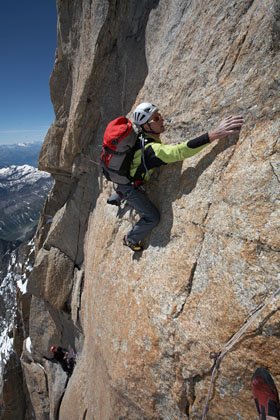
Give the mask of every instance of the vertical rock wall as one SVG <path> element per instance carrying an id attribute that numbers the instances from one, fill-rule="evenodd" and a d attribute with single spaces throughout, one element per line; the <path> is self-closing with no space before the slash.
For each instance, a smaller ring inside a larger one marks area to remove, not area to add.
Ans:
<path id="1" fill-rule="evenodd" d="M 279 87 L 280 11 L 278 3 L 272 0 L 192 1 L 168 0 L 148 1 L 58 1 L 58 46 L 51 87 L 56 119 L 47 136 L 41 152 L 40 166 L 54 175 L 56 183 L 43 212 L 37 236 L 37 259 L 29 288 L 34 297 L 31 308 L 30 334 L 33 347 L 32 354 L 25 353 L 24 364 L 28 389 L 32 396 L 32 383 L 40 384 L 45 399 L 31 398 L 36 417 L 65 419 L 141 419 L 201 418 L 210 385 L 211 371 L 215 359 L 242 325 L 248 328 L 225 353 L 215 379 L 208 412 L 208 419 L 232 418 L 251 419 L 256 415 L 250 388 L 250 379 L 256 366 L 265 365 L 270 369 L 279 385 L 279 292 L 279 255 Z M 246 121 L 240 137 L 209 146 L 199 155 L 179 164 L 168 165 L 159 172 L 147 190 L 161 213 L 161 223 L 147 239 L 147 249 L 138 258 L 122 246 L 122 238 L 136 216 L 126 208 L 118 209 L 105 205 L 111 186 L 98 177 L 97 161 L 104 127 L 111 118 L 129 113 L 134 104 L 146 99 L 157 104 L 168 119 L 168 127 L 162 139 L 170 143 L 184 140 L 210 129 L 225 115 L 242 113 Z M 59 373 L 44 357 L 48 357 L 48 346 L 55 341 L 78 349 L 78 362 L 71 380 L 65 383 L 62 376 L 58 386 L 50 386 Z"/>

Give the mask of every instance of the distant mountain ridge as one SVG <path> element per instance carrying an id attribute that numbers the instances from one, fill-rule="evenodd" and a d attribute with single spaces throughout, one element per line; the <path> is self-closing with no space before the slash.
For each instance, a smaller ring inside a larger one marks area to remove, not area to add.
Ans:
<path id="1" fill-rule="evenodd" d="M 17 166 L 13 165 L 9 167 L 0 169 L 0 239 L 12 242 L 17 241 L 23 241 L 29 236 L 36 226 L 38 221 L 40 212 L 46 197 L 51 187 L 53 182 L 50 175 L 35 168 L 29 165 Z"/>
<path id="2" fill-rule="evenodd" d="M 0 167 L 7 167 L 13 165 L 18 165 L 18 166 L 26 164 L 30 165 L 37 168 L 38 166 L 38 158 L 42 145 L 40 142 L 28 143 L 20 143 L 20 142 L 16 144 L 12 144 L 0 145 Z"/>
<path id="3" fill-rule="evenodd" d="M 37 169 L 38 158 L 42 143 L 23 143 L 0 146 L 0 360 L 0 389 L 1 409 L 0 417 L 3 418 L 2 397 L 9 411 L 12 400 L 17 402 L 12 414 L 4 413 L 5 418 L 22 418 L 21 414 L 24 410 L 25 402 L 22 380 L 22 372 L 20 368 L 20 349 L 22 347 L 23 331 L 27 329 L 28 319 L 18 324 L 17 319 L 19 313 L 25 305 L 29 305 L 30 298 L 26 293 L 27 278 L 32 269 L 33 263 L 34 241 L 30 240 L 35 232 L 42 207 L 53 182 L 50 175 Z M 21 303 L 16 300 L 20 293 Z M 28 419 L 32 417 L 27 414 Z"/>

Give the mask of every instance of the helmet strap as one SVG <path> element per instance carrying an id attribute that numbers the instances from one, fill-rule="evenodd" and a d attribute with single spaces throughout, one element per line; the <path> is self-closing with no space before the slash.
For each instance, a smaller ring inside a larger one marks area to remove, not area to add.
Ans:
<path id="1" fill-rule="evenodd" d="M 147 122 L 146 124 L 149 126 L 150 130 L 148 131 L 149 130 L 144 130 L 146 133 L 160 135 L 160 133 L 158 133 L 152 130 L 150 124 Z"/>

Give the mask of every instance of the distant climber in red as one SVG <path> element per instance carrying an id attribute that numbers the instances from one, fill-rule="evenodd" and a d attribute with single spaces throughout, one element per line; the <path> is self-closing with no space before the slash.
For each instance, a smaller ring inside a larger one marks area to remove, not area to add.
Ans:
<path id="1" fill-rule="evenodd" d="M 69 351 L 62 347 L 53 345 L 54 346 L 51 346 L 50 350 L 53 354 L 53 359 L 54 359 L 61 365 L 63 369 L 70 377 L 74 369 L 76 356 L 74 352 L 73 351 Z"/>
<path id="2" fill-rule="evenodd" d="M 280 405 L 278 391 L 275 384 L 273 379 L 270 373 L 267 369 L 263 368 L 257 368 L 253 376 L 252 381 L 252 391 L 259 417 L 260 420 L 280 420 Z"/>

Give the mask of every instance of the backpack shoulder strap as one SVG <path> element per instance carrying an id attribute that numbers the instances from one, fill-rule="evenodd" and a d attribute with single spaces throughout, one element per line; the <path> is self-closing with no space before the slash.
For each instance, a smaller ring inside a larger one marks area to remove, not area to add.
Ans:
<path id="1" fill-rule="evenodd" d="M 154 140 L 154 139 L 150 137 L 145 133 L 144 134 L 143 132 L 138 135 L 138 139 L 137 143 L 139 143 L 138 147 L 141 149 L 141 163 L 143 164 L 146 174 L 148 173 L 148 169 L 146 165 L 145 158 L 145 146 L 150 143 L 155 141 Z"/>

